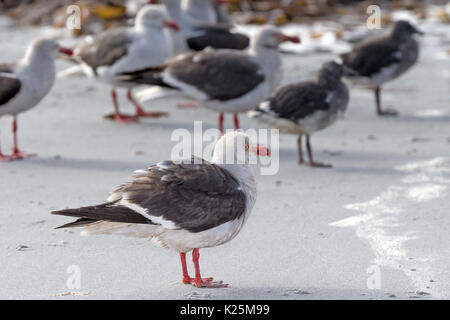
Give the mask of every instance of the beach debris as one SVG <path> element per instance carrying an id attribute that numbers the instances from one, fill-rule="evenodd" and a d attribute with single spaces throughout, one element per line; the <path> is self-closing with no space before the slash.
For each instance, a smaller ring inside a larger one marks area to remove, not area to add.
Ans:
<path id="1" fill-rule="evenodd" d="M 86 296 L 91 294 L 92 293 L 91 291 L 87 291 L 83 292 L 83 291 L 76 292 L 68 291 L 70 292 L 56 293 L 52 296 L 58 297 L 73 296 Z"/>
<path id="2" fill-rule="evenodd" d="M 27 251 L 31 249 L 31 247 L 24 245 L 21 244 L 16 247 L 16 251 Z"/>
<path id="3" fill-rule="evenodd" d="M 7 1 L 7 6 L 3 5 L 3 9 L 8 17 L 14 19 L 17 25 L 50 25 L 59 28 L 65 28 L 70 14 L 69 7 L 74 5 L 78 7 L 80 15 L 80 24 L 81 28 L 72 30 L 74 35 L 91 34 L 118 25 L 123 25 L 127 22 L 125 0 L 82 0 L 76 1 L 64 0 L 42 1 L 44 0 L 21 1 L 17 0 L 15 1 Z"/>
<path id="4" fill-rule="evenodd" d="M 66 247 L 68 244 L 68 242 L 61 240 L 62 241 L 51 242 L 47 245 L 49 246 L 56 247 Z"/>
<path id="5" fill-rule="evenodd" d="M 299 289 L 288 289 L 283 292 L 283 296 L 288 296 L 290 294 L 304 295 L 308 295 L 312 293 L 305 290 Z"/>
<path id="6" fill-rule="evenodd" d="M 183 295 L 185 299 L 200 300 L 208 298 L 212 298 L 215 297 L 211 294 L 207 293 L 200 293 L 196 291 L 192 291 L 192 292 L 187 293 Z"/>

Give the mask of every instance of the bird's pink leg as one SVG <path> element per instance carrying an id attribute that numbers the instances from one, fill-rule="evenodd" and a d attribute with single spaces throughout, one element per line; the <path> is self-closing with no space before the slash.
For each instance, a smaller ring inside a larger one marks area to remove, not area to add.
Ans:
<path id="1" fill-rule="evenodd" d="M 13 139 L 13 144 L 12 155 L 10 156 L 4 156 L 2 157 L 6 160 L 3 161 L 9 161 L 27 158 L 32 157 L 37 155 L 23 152 L 19 150 L 18 145 L 17 133 L 18 129 L 17 120 L 16 116 L 14 116 L 12 125 Z"/>
<path id="2" fill-rule="evenodd" d="M 119 106 L 117 98 L 117 93 L 115 89 L 112 89 L 111 92 L 114 108 L 114 114 L 106 115 L 105 118 L 114 120 L 120 123 L 127 123 L 139 121 L 137 117 L 123 114 L 121 114 L 119 110 Z"/>
<path id="3" fill-rule="evenodd" d="M 186 253 L 182 252 L 180 252 L 180 257 L 182 268 L 182 282 L 185 284 L 189 284 L 191 283 L 191 279 L 188 273 L 186 261 Z"/>
<path id="4" fill-rule="evenodd" d="M 319 163 L 321 162 L 316 162 L 313 160 L 313 156 L 312 151 L 310 140 L 310 135 L 307 134 L 306 137 L 306 143 L 309 160 L 309 161 L 308 165 L 312 167 L 319 168 L 330 168 L 333 166 L 329 164 Z"/>
<path id="5" fill-rule="evenodd" d="M 132 90 L 130 87 L 127 92 L 127 97 L 130 102 L 135 106 L 136 110 L 136 114 L 135 116 L 136 118 L 141 117 L 148 117 L 157 118 L 165 116 L 169 116 L 167 112 L 146 112 L 135 100 L 132 95 Z"/>
<path id="6" fill-rule="evenodd" d="M 223 288 L 228 287 L 228 284 L 223 284 L 220 280 L 219 282 L 205 281 L 201 277 L 199 263 L 199 256 L 200 256 L 198 248 L 194 248 L 196 249 L 193 249 L 192 256 L 195 269 L 195 277 L 192 281 L 193 285 L 199 288 Z"/>
<path id="7" fill-rule="evenodd" d="M 218 123 L 219 121 L 219 130 L 222 135 L 223 133 L 223 129 L 224 117 L 224 113 L 220 113 L 219 116 Z"/>
<path id="8" fill-rule="evenodd" d="M 180 254 L 180 258 L 182 267 L 182 282 L 185 284 L 192 284 L 192 283 L 194 279 L 189 276 L 186 261 L 186 253 L 181 252 Z M 205 282 L 210 282 L 214 279 L 212 278 L 203 278 L 202 280 Z"/>
<path id="9" fill-rule="evenodd" d="M 239 117 L 237 113 L 234 113 L 234 122 L 235 130 L 239 130 L 240 128 L 239 121 Z"/>
<path id="10" fill-rule="evenodd" d="M 1 147 L 0 149 L 0 162 L 9 161 L 9 157 L 4 155 L 3 154 L 1 151 Z"/>

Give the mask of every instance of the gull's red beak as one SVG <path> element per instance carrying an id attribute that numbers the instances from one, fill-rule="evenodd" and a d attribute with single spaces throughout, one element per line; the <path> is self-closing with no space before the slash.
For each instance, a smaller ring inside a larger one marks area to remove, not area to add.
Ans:
<path id="1" fill-rule="evenodd" d="M 266 147 L 258 145 L 257 146 L 253 148 L 251 152 L 259 156 L 263 157 L 270 156 L 270 150 Z"/>
<path id="2" fill-rule="evenodd" d="M 59 52 L 65 55 L 72 56 L 73 54 L 73 50 L 68 48 L 64 48 L 62 46 L 59 50 Z"/>
<path id="3" fill-rule="evenodd" d="M 180 31 L 180 29 L 179 25 L 175 22 L 171 20 L 164 20 L 163 22 L 163 26 L 166 27 L 170 28 L 176 31 Z"/>
<path id="4" fill-rule="evenodd" d="M 288 35 L 281 34 L 280 36 L 280 40 L 281 42 L 285 42 L 300 43 L 301 42 L 299 37 L 297 36 L 286 36 Z"/>

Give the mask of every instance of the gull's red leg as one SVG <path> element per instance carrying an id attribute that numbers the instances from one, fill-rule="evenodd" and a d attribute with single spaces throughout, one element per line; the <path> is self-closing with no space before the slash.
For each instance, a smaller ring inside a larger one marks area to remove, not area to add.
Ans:
<path id="1" fill-rule="evenodd" d="M 188 271 L 186 261 L 186 253 L 182 252 L 180 253 L 180 257 L 182 268 L 182 282 L 185 284 L 189 284 L 191 283 L 191 279 L 188 273 Z"/>
<path id="2" fill-rule="evenodd" d="M 234 122 L 235 130 L 241 129 L 240 128 L 239 121 L 239 117 L 237 113 L 234 113 Z"/>
<path id="3" fill-rule="evenodd" d="M 18 145 L 17 132 L 18 130 L 17 119 L 15 115 L 13 118 L 12 128 L 13 136 L 13 143 L 12 155 L 10 156 L 6 156 L 7 160 L 13 160 L 22 159 L 35 156 L 37 155 L 23 152 L 19 150 Z"/>
<path id="4" fill-rule="evenodd" d="M 218 123 L 219 121 L 219 130 L 222 135 L 223 133 L 223 129 L 224 117 L 224 113 L 220 113 L 219 116 Z"/>
<path id="5" fill-rule="evenodd" d="M 195 277 L 192 281 L 193 285 L 199 288 L 223 288 L 228 287 L 228 284 L 223 284 L 220 280 L 220 282 L 205 281 L 205 280 L 201 278 L 199 263 L 199 258 L 200 256 L 198 247 L 192 250 L 192 256 L 195 269 Z"/>
<path id="6" fill-rule="evenodd" d="M 181 252 L 180 254 L 180 258 L 182 267 L 182 282 L 185 284 L 190 284 L 193 282 L 193 278 L 190 277 L 188 271 L 186 261 L 186 253 Z M 202 280 L 205 282 L 210 282 L 214 279 L 212 278 L 203 278 Z"/>
<path id="7" fill-rule="evenodd" d="M 132 90 L 130 87 L 127 92 L 127 97 L 130 102 L 135 106 L 136 110 L 136 114 L 135 116 L 136 118 L 141 117 L 148 117 L 157 118 L 165 116 L 169 116 L 167 112 L 146 112 L 135 100 L 132 95 Z"/>
<path id="8" fill-rule="evenodd" d="M 120 123 L 127 123 L 139 121 L 137 117 L 123 114 L 120 113 L 119 106 L 117 98 L 117 93 L 115 89 L 111 89 L 111 96 L 113 101 L 114 109 L 114 114 L 106 115 L 105 118 L 114 120 Z"/>
<path id="9" fill-rule="evenodd" d="M 303 153 L 302 138 L 302 134 L 299 134 L 297 141 L 298 151 L 298 162 L 299 164 L 303 164 L 304 162 Z"/>
<path id="10" fill-rule="evenodd" d="M 4 155 L 3 154 L 1 151 L 1 147 L 0 149 L 0 162 L 9 161 L 9 157 Z"/>
<path id="11" fill-rule="evenodd" d="M 321 162 L 316 162 L 313 160 L 313 156 L 312 151 L 310 140 L 310 135 L 306 135 L 306 143 L 309 160 L 309 161 L 308 165 L 312 167 L 321 168 L 330 168 L 333 166 L 329 164 L 319 163 Z"/>

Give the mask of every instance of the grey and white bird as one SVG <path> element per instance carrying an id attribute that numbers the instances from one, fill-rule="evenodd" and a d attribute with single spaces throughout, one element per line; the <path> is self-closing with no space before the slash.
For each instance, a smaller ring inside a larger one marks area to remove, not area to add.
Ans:
<path id="1" fill-rule="evenodd" d="M 185 163 L 177 163 L 170 161 L 163 161 L 144 170 L 140 170 L 131 182 L 126 183 L 113 190 L 107 202 L 100 205 L 52 212 L 54 214 L 79 218 L 75 221 L 59 228 L 83 227 L 82 235 L 121 235 L 140 238 L 149 238 L 164 247 L 179 252 L 182 265 L 182 282 L 199 287 L 227 287 L 221 282 L 213 282 L 211 278 L 201 278 L 199 263 L 199 248 L 215 247 L 228 242 L 234 238 L 241 230 L 251 212 L 257 196 L 257 186 L 249 159 L 252 154 L 256 156 L 270 156 L 267 148 L 252 144 L 248 136 L 240 132 L 231 132 L 221 137 L 215 147 L 212 162 L 200 161 Z M 195 277 L 191 278 L 188 273 L 185 254 L 191 251 L 195 268 Z"/>
<path id="2" fill-rule="evenodd" d="M 15 63 L 10 63 L 0 64 L 0 116 L 9 115 L 13 117 L 13 123 L 12 127 L 13 137 L 13 149 L 11 155 L 4 155 L 0 148 L 0 161 L 8 161 L 25 158 L 35 155 L 23 152 L 19 150 L 17 138 L 17 132 L 18 128 L 17 119 L 18 114 L 27 111 L 35 106 L 50 92 L 55 80 L 55 60 L 59 53 L 70 54 L 70 50 L 60 47 L 54 40 L 48 39 L 41 39 L 33 42 L 28 48 L 23 58 Z"/>
<path id="3" fill-rule="evenodd" d="M 418 43 L 414 37 L 415 34 L 424 34 L 408 22 L 401 20 L 396 22 L 390 29 L 380 35 L 377 35 L 361 41 L 355 45 L 352 51 L 341 56 L 346 69 L 346 76 L 358 84 L 367 85 L 373 89 L 375 93 L 376 107 L 377 114 L 381 116 L 391 116 L 399 114 L 394 110 L 383 110 L 381 104 L 381 86 L 385 83 L 399 77 L 412 67 L 417 62 L 419 55 L 419 47 Z"/>
<path id="4" fill-rule="evenodd" d="M 225 18 L 223 12 L 217 10 L 221 7 L 211 7 L 210 1 L 219 1 L 217 0 L 189 0 L 189 4 L 192 6 L 204 5 L 203 9 L 194 14 L 189 11 L 183 10 L 180 0 L 160 0 L 166 8 L 170 17 L 180 25 L 182 37 L 178 37 L 178 41 L 183 43 L 176 46 L 179 50 L 179 54 L 189 50 L 200 51 L 206 48 L 243 50 L 249 47 L 250 41 L 249 37 L 243 34 L 233 31 L 231 25 L 227 23 L 219 22 L 219 18 L 222 20 Z M 211 15 L 216 15 L 213 24 L 206 21 L 212 20 Z M 222 14 L 219 16 L 217 15 L 217 11 Z"/>
<path id="5" fill-rule="evenodd" d="M 251 48 L 249 53 L 236 50 L 209 50 L 177 56 L 161 66 L 123 74 L 119 77 L 120 81 L 127 81 L 138 84 L 148 84 L 168 88 L 183 97 L 192 99 L 209 109 L 219 112 L 219 130 L 223 131 L 224 113 L 234 113 L 235 130 L 239 128 L 238 113 L 247 112 L 272 95 L 280 84 L 282 75 L 280 54 L 278 48 L 281 43 L 287 41 L 299 43 L 300 38 L 284 35 L 277 27 L 267 26 L 260 29 L 252 40 Z M 145 101 L 153 99 L 154 90 L 152 88 L 138 94 L 141 100 Z"/>
<path id="6" fill-rule="evenodd" d="M 207 24 L 216 24 L 218 19 L 216 13 L 212 4 L 213 0 L 189 0 L 182 0 L 181 5 L 184 12 L 191 18 L 199 22 Z M 220 0 L 214 0 L 215 2 Z"/>
<path id="7" fill-rule="evenodd" d="M 319 72 L 317 80 L 302 82 L 285 86 L 280 88 L 273 97 L 264 102 L 255 110 L 248 112 L 249 117 L 257 119 L 278 129 L 282 132 L 294 134 L 298 134 L 298 158 L 299 164 L 307 164 L 313 167 L 331 167 L 331 165 L 322 164 L 314 161 L 310 141 L 310 137 L 313 133 L 324 129 L 335 123 L 339 116 L 345 112 L 349 101 L 349 92 L 347 87 L 341 80 L 343 73 L 343 67 L 335 62 L 327 62 L 322 67 Z M 303 154 L 302 137 L 305 136 L 309 162 L 305 161 Z"/>
<path id="8" fill-rule="evenodd" d="M 73 50 L 73 59 L 80 64 L 87 75 L 97 78 L 113 86 L 111 93 L 114 105 L 114 114 L 107 117 L 123 123 L 136 121 L 141 117 L 158 117 L 168 115 L 164 112 L 145 112 L 141 106 L 134 99 L 132 93 L 133 86 L 128 83 L 122 83 L 116 80 L 115 76 L 123 72 L 132 71 L 164 63 L 172 54 L 172 37 L 163 31 L 166 27 L 175 31 L 179 31 L 179 26 L 173 21 L 169 19 L 164 8 L 157 6 L 144 6 L 137 14 L 134 27 L 128 27 L 109 29 L 93 37 L 88 37 Z M 117 98 L 116 87 L 127 87 L 127 97 L 136 109 L 135 115 L 131 116 L 120 113 Z"/>

